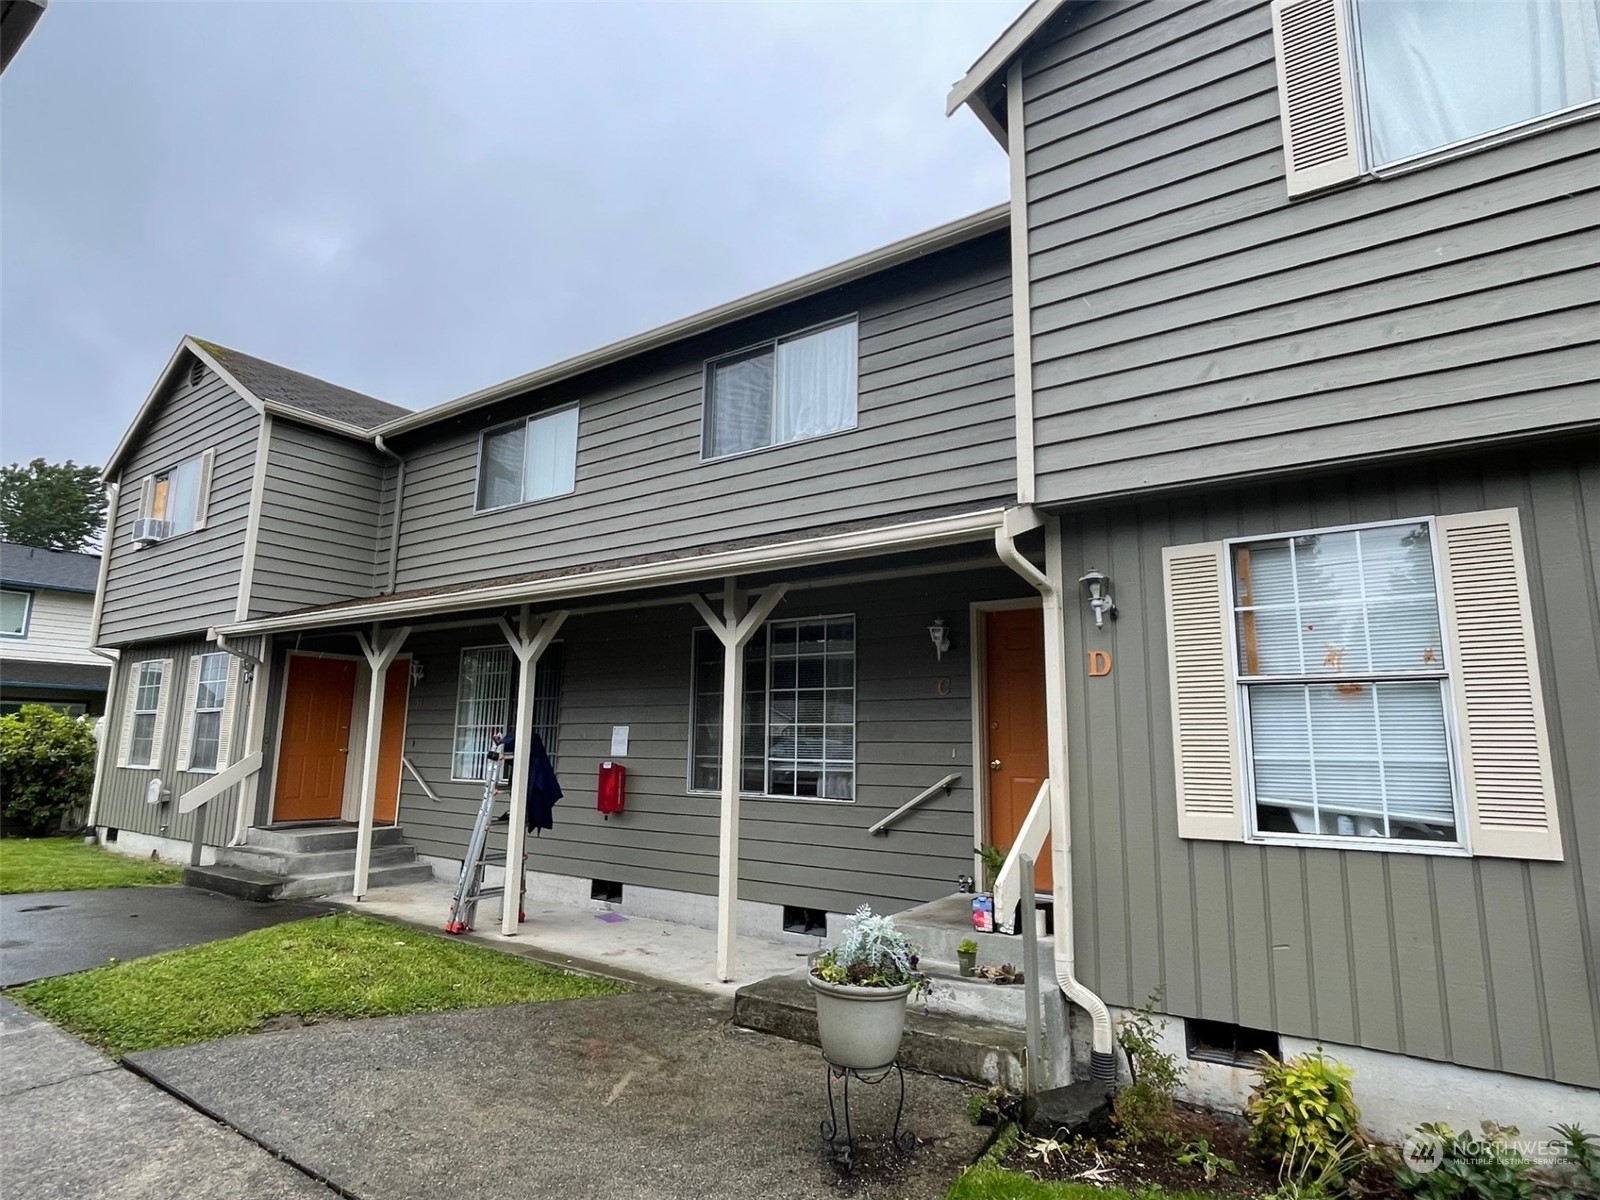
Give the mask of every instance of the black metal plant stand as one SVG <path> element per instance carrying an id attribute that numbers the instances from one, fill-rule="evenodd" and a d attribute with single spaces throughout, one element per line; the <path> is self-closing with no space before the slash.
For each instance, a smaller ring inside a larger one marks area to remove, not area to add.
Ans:
<path id="1" fill-rule="evenodd" d="M 900 1127 L 905 1101 L 905 1080 L 903 1067 L 898 1059 L 880 1068 L 861 1069 L 836 1065 L 825 1058 L 825 1077 L 829 1107 L 829 1118 L 821 1123 L 821 1134 L 835 1160 L 848 1171 L 852 1164 L 856 1149 L 850 1109 L 850 1082 L 853 1077 L 858 1083 L 875 1086 L 894 1076 L 898 1086 L 898 1099 L 893 1123 L 892 1144 L 903 1153 L 909 1153 L 915 1146 L 915 1134 L 908 1130 L 902 1133 Z M 835 1080 L 842 1080 L 842 1140 L 838 1108 L 835 1101 Z"/>

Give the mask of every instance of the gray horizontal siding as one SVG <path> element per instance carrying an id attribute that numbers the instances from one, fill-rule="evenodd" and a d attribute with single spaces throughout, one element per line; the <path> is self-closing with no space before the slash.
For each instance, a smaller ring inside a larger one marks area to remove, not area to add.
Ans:
<path id="1" fill-rule="evenodd" d="M 1592 442 L 1411 467 L 1403 475 L 1369 473 L 1157 502 L 1064 520 L 1067 574 L 1090 562 L 1111 574 L 1122 618 L 1098 632 L 1084 613 L 1068 621 L 1068 663 L 1095 647 L 1113 651 L 1115 672 L 1101 680 L 1069 670 L 1070 776 L 1074 826 L 1076 931 L 1080 971 L 1111 1003 L 1136 1005 L 1159 986 L 1166 1011 L 1577 1084 L 1600 1087 L 1600 981 L 1593 972 L 1600 929 L 1600 742 L 1600 599 L 1595 581 L 1600 520 L 1600 455 Z M 1178 839 L 1161 561 L 1162 547 L 1227 537 L 1500 507 L 1520 509 L 1566 858 L 1555 863 L 1186 841 Z"/>
<path id="2" fill-rule="evenodd" d="M 230 789 L 195 813 L 178 814 L 176 798 L 210 778 L 208 773 L 177 772 L 176 765 L 184 699 L 188 693 L 189 657 L 215 651 L 217 647 L 201 637 L 138 645 L 124 650 L 118 667 L 116 693 L 108 698 L 106 723 L 102 735 L 107 748 L 97 820 L 98 825 L 184 841 L 192 839 L 195 819 L 203 820 L 203 841 L 210 845 L 225 845 L 233 833 L 237 788 Z M 139 662 L 171 658 L 172 671 L 167 683 L 167 709 L 162 759 L 153 769 L 120 767 L 116 762 L 127 715 L 128 693 Z M 165 786 L 163 802 L 153 805 L 146 802 L 146 793 L 152 778 L 160 778 Z M 243 756 L 243 713 L 235 721 L 235 757 Z M 259 653 L 259 639 L 241 639 L 233 644 L 242 653 Z"/>
<path id="3" fill-rule="evenodd" d="M 247 525 L 260 418 L 247 402 L 208 370 L 198 387 L 191 387 L 186 370 L 156 411 L 122 469 L 118 511 L 111 535 L 100 641 L 110 646 L 197 633 L 234 616 Z M 145 476 L 174 466 L 210 448 L 215 451 L 206 527 L 152 546 L 135 549 L 130 538 L 139 512 L 141 482 Z"/>
<path id="4" fill-rule="evenodd" d="M 1009 270 L 1004 239 L 991 237 L 862 284 L 588 378 L 578 384 L 440 431 L 400 448 L 408 457 L 398 573 L 401 590 L 620 557 L 676 551 L 737 538 L 791 534 L 826 523 L 881 518 L 928 509 L 1003 503 L 1015 495 Z M 857 429 L 718 462 L 700 462 L 702 374 L 706 357 L 851 312 L 860 317 L 859 417 Z M 575 494 L 495 513 L 473 514 L 478 434 L 485 425 L 571 398 L 581 402 Z"/>
<path id="5" fill-rule="evenodd" d="M 1291 203 L 1286 198 L 1268 3 L 1255 0 L 1160 4 L 1114 2 L 1081 7 L 1025 58 L 1028 234 L 1039 498 L 1048 503 L 1267 472 L 1600 422 L 1600 120 L 1587 120 L 1414 172 Z"/>
<path id="6" fill-rule="evenodd" d="M 252 617 L 372 595 L 384 483 L 384 460 L 370 445 L 324 434 L 282 419 L 273 422 L 257 543 L 250 608 Z"/>
<path id="7" fill-rule="evenodd" d="M 1022 595 L 1022 587 L 1008 571 L 966 572 L 834 589 L 799 591 L 779 607 L 777 618 L 852 611 L 857 618 L 857 803 L 841 805 L 747 798 L 741 806 L 741 895 L 747 899 L 849 912 L 864 900 L 890 912 L 949 893 L 972 864 L 971 691 L 965 616 L 970 601 Z M 698 618 L 685 606 L 571 617 L 562 632 L 564 674 L 556 764 L 566 795 L 555 811 L 555 829 L 530 843 L 532 868 L 564 874 L 709 894 L 717 889 L 718 800 L 687 791 L 691 637 Z M 400 816 L 408 837 L 424 853 L 460 859 L 481 789 L 447 781 L 460 647 L 496 642 L 494 629 L 414 637 L 411 647 L 425 666 L 425 681 L 412 690 L 406 752 L 443 802 L 433 804 L 409 777 L 404 781 Z M 595 769 L 608 754 L 612 725 L 630 727 L 626 813 L 607 821 L 595 811 Z M 870 825 L 949 771 L 964 777 L 952 792 L 929 801 L 882 839 L 866 834 Z M 925 628 L 940 615 L 955 629 L 956 651 L 936 661 Z M 936 694 L 940 678 L 949 680 L 947 695 Z"/>

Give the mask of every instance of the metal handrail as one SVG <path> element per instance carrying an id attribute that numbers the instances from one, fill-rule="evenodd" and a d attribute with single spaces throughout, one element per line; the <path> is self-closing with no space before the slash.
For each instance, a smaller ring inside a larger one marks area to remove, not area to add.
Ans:
<path id="1" fill-rule="evenodd" d="M 441 799 L 419 773 L 408 757 L 402 756 L 401 761 L 403 766 L 412 776 L 430 801 L 436 803 L 442 803 Z"/>
<path id="2" fill-rule="evenodd" d="M 869 835 L 882 835 L 893 822 L 941 790 L 948 791 L 962 776 L 958 773 L 951 773 L 929 787 L 869 828 Z"/>

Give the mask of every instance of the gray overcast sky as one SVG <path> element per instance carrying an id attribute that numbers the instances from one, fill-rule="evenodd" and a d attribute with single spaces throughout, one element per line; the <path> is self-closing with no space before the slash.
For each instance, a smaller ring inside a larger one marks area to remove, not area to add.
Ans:
<path id="1" fill-rule="evenodd" d="M 196 334 L 416 409 L 823 266 L 1006 198 L 1005 156 L 971 114 L 943 117 L 945 90 L 1023 7 L 1022 0 L 924 4 L 97 3 L 54 0 L 0 85 L 0 458 L 104 461 L 183 333 Z"/>

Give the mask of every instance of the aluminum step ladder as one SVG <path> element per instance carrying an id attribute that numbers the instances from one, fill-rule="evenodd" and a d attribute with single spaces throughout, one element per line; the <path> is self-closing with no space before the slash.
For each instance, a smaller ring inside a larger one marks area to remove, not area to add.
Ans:
<path id="1" fill-rule="evenodd" d="M 516 805 L 510 802 L 506 812 L 497 818 L 492 814 L 498 799 L 503 793 L 508 799 L 513 754 L 500 748 L 500 735 L 495 735 L 494 745 L 489 752 L 484 794 L 472 830 L 445 929 L 449 934 L 461 934 L 474 927 L 479 900 L 504 894 L 504 886 L 484 887 L 484 878 L 487 866 L 507 864 L 506 852 L 488 852 L 487 842 L 490 825 L 507 822 L 514 818 Z M 519 923 L 525 920 L 526 858 L 525 852 L 518 916 Z"/>

